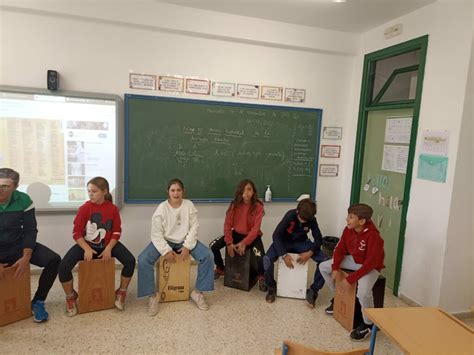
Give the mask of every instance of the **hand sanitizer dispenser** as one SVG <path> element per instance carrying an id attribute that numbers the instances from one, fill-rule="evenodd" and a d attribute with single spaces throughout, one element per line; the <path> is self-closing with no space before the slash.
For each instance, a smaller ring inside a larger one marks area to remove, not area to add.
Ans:
<path id="1" fill-rule="evenodd" d="M 270 185 L 267 185 L 267 188 L 265 194 L 265 200 L 266 202 L 270 202 L 272 199 L 272 192 L 270 188 Z"/>

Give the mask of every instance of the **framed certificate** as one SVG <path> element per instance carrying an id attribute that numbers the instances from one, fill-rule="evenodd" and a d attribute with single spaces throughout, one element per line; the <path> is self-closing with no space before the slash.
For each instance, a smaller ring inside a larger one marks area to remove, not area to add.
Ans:
<path id="1" fill-rule="evenodd" d="M 279 87 L 262 86 L 261 91 L 261 98 L 267 100 L 281 101 L 283 96 L 283 88 Z"/>
<path id="2" fill-rule="evenodd" d="M 234 83 L 217 82 L 213 82 L 212 85 L 212 95 L 215 96 L 234 97 L 235 95 L 236 88 Z"/>
<path id="3" fill-rule="evenodd" d="M 205 95 L 209 95 L 210 93 L 211 84 L 209 80 L 205 79 L 200 79 L 186 78 L 185 84 L 186 88 L 186 93 L 197 94 Z"/>
<path id="4" fill-rule="evenodd" d="M 322 145 L 321 148 L 321 157 L 326 158 L 338 158 L 340 157 L 341 147 L 340 145 Z"/>
<path id="5" fill-rule="evenodd" d="M 324 177 L 337 177 L 338 175 L 339 165 L 337 164 L 320 164 L 319 169 L 319 176 Z"/>
<path id="6" fill-rule="evenodd" d="M 324 127 L 323 130 L 323 139 L 339 140 L 342 139 L 342 127 Z"/>
<path id="7" fill-rule="evenodd" d="M 156 77 L 155 75 L 151 75 L 141 74 L 130 73 L 129 76 L 129 87 L 132 89 L 154 90 L 155 90 L 156 86 Z"/>
<path id="8" fill-rule="evenodd" d="M 303 89 L 286 88 L 285 91 L 285 102 L 289 102 L 304 103 L 305 101 L 305 90 Z"/>
<path id="9" fill-rule="evenodd" d="M 259 95 L 259 89 L 260 89 L 259 85 L 238 84 L 237 87 L 237 97 L 251 99 L 257 99 L 258 101 Z"/>
<path id="10" fill-rule="evenodd" d="M 159 76 L 158 85 L 158 90 L 162 91 L 173 92 L 177 92 L 182 93 L 184 89 L 184 80 L 182 77 L 168 76 Z"/>

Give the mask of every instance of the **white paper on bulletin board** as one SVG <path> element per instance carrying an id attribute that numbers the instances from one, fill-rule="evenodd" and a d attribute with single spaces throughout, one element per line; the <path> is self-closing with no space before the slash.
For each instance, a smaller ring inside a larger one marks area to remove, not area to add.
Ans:
<path id="1" fill-rule="evenodd" d="M 449 138 L 450 132 L 446 130 L 424 130 L 423 132 L 421 153 L 424 154 L 438 155 L 443 156 L 447 156 L 448 152 Z"/>
<path id="2" fill-rule="evenodd" d="M 408 158 L 409 146 L 391 145 L 384 145 L 383 157 L 382 166 L 382 170 L 395 172 L 404 174 L 406 173 L 407 163 Z"/>
<path id="3" fill-rule="evenodd" d="M 384 138 L 385 143 L 389 143 L 408 144 L 410 143 L 410 139 L 412 122 L 412 117 L 388 117 L 386 121 L 385 134 L 385 140 Z"/>

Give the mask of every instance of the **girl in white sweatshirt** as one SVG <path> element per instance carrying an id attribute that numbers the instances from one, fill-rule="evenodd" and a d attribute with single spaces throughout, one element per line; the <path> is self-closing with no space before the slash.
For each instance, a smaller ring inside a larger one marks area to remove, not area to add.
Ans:
<path id="1" fill-rule="evenodd" d="M 138 297 L 149 296 L 149 315 L 154 317 L 158 312 L 159 296 L 156 291 L 154 269 L 154 265 L 162 255 L 170 263 L 175 262 L 176 258 L 184 259 L 190 254 L 199 263 L 195 290 L 191 292 L 191 299 L 199 309 L 205 310 L 209 308 L 204 298 L 203 291 L 210 291 L 214 290 L 213 253 L 197 239 L 199 225 L 197 215 L 197 210 L 191 200 L 183 199 L 184 191 L 184 184 L 178 179 L 173 179 L 167 184 L 168 199 L 160 204 L 152 217 L 151 242 L 138 257 Z"/>

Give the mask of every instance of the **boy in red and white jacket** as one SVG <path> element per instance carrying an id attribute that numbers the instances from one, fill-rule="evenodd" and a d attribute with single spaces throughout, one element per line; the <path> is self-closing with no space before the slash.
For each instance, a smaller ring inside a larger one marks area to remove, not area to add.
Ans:
<path id="1" fill-rule="evenodd" d="M 354 204 L 348 208 L 348 215 L 346 219 L 347 225 L 343 232 L 342 236 L 334 251 L 333 259 L 320 264 L 320 271 L 330 289 L 335 292 L 335 280 L 339 271 L 341 268 L 355 271 L 346 277 L 341 284 L 341 288 L 348 288 L 350 284 L 357 282 L 357 296 L 361 305 L 364 322 L 352 331 L 350 335 L 352 340 L 357 341 L 363 341 L 370 333 L 372 323 L 364 314 L 364 308 L 374 308 L 372 290 L 373 286 L 377 280 L 381 270 L 384 268 L 384 242 L 371 219 L 373 212 L 371 207 L 365 204 Z M 333 304 L 334 300 L 332 298 L 330 306 L 326 309 L 326 313 L 333 314 Z"/>

